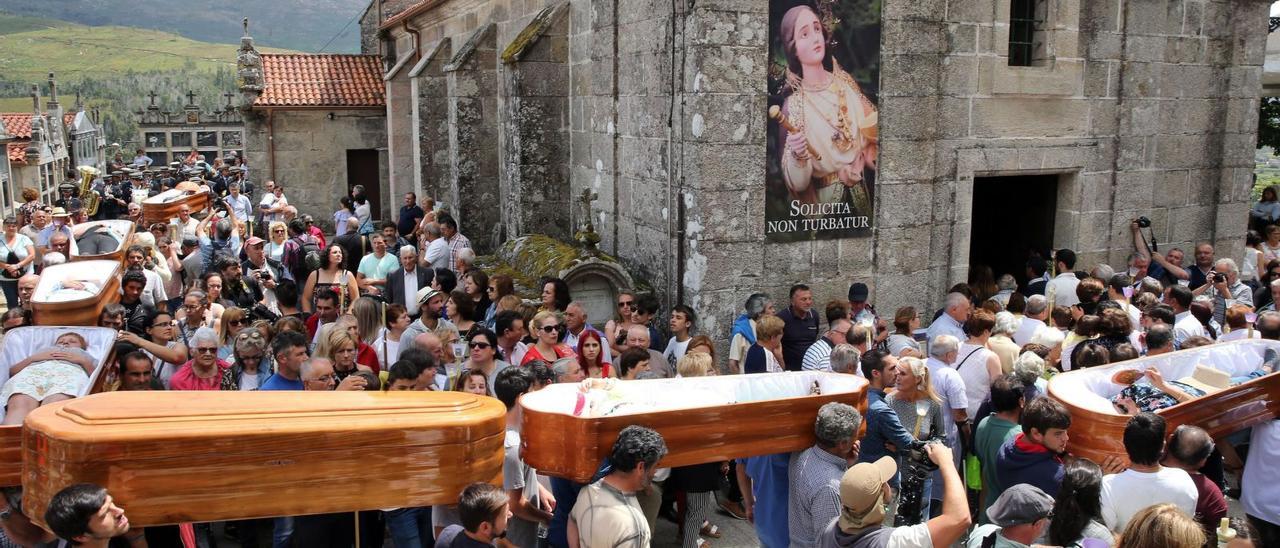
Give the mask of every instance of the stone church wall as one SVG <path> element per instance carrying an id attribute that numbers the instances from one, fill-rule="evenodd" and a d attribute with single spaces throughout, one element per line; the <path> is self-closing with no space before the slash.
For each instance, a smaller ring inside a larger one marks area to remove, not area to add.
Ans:
<path id="1" fill-rule="evenodd" d="M 285 196 L 301 212 L 313 214 L 318 224 L 331 232 L 333 223 L 332 214 L 338 207 L 338 198 L 346 193 L 348 187 L 347 150 L 378 149 L 380 166 L 386 166 L 386 134 L 384 112 L 379 110 L 363 111 L 332 111 L 333 119 L 329 120 L 330 110 L 277 110 L 272 118 L 275 152 L 274 180 L 285 185 Z M 252 111 L 245 119 L 245 148 L 249 165 L 255 166 L 259 184 L 272 177 L 266 112 Z M 389 207 L 399 208 L 400 197 L 382 195 L 383 212 L 374 212 L 374 217 L 387 218 Z M 389 183 L 386 168 L 380 170 L 380 180 L 364 182 L 366 186 L 376 184 L 385 189 Z"/>
<path id="2" fill-rule="evenodd" d="M 764 204 L 768 6 L 766 0 L 570 0 L 562 17 L 568 55 L 538 57 L 544 71 L 567 73 L 567 86 L 539 88 L 541 110 L 504 113 L 492 142 L 503 170 L 536 165 L 543 169 L 529 177 L 500 176 L 501 233 L 462 221 L 463 232 L 505 238 L 581 226 L 584 212 L 576 200 L 585 190 L 597 195 L 590 208 L 602 247 L 655 287 L 668 305 L 682 300 L 702 312 L 701 329 L 722 338 L 749 292 L 765 289 L 781 303 L 790 283 L 809 282 L 820 300 L 843 297 L 851 280 L 867 281 L 882 315 L 908 304 L 933 310 L 948 286 L 967 277 L 971 227 L 1001 219 L 972 219 L 975 177 L 1050 173 L 1059 177 L 1053 244 L 1080 250 L 1083 264 L 1105 261 L 1122 271 L 1130 249 L 1128 220 L 1140 214 L 1150 217 L 1161 243 L 1186 248 L 1202 238 L 1214 242 L 1224 257 L 1240 254 L 1248 200 L 1269 2 L 1261 0 L 1042 0 L 1047 14 L 1039 67 L 1007 66 L 1009 0 L 884 0 L 880 110 L 881 155 L 873 238 L 773 244 L 764 242 Z M 529 37 L 522 34 L 551 0 L 451 0 L 440 3 L 409 22 L 421 35 L 423 52 L 448 39 L 455 54 L 482 25 L 494 24 L 496 56 Z M 565 216 L 519 217 L 508 206 L 535 192 L 564 204 Z M 426 175 L 478 169 L 454 153 L 438 171 L 411 170 L 416 187 L 441 194 L 449 185 Z M 497 59 L 497 82 L 507 82 L 521 71 L 521 62 Z M 507 105 L 528 87 L 497 85 L 497 103 Z M 419 162 L 439 162 L 442 157 L 420 134 Z M 432 128 L 433 120 L 421 120 L 401 127 Z M 399 27 L 386 30 L 393 41 L 405 34 Z M 544 35 L 555 39 L 561 27 L 552 26 Z M 435 113 L 440 101 L 419 110 Z M 530 132 L 539 123 L 553 129 Z"/>

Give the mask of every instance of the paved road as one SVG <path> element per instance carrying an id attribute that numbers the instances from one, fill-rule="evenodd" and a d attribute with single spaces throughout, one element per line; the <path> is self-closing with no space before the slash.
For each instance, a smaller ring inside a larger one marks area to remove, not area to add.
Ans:
<path id="1" fill-rule="evenodd" d="M 746 521 L 735 519 L 728 514 L 716 507 L 710 521 L 720 528 L 721 538 L 717 539 L 706 538 L 710 543 L 710 548 L 754 548 L 759 546 L 752 524 Z M 681 546 L 680 540 L 677 536 L 678 527 L 675 523 L 659 517 L 652 545 L 655 548 L 677 548 Z"/>

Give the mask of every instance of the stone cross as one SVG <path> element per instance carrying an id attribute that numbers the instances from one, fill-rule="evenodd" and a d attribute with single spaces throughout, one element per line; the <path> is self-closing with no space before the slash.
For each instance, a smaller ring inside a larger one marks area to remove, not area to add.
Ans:
<path id="1" fill-rule="evenodd" d="M 224 94 L 224 96 L 227 100 L 226 107 L 227 105 L 227 110 L 229 111 L 232 104 L 232 100 L 235 95 L 229 92 Z"/>
<path id="2" fill-rule="evenodd" d="M 148 95 L 148 96 L 150 100 L 150 106 L 154 107 L 157 96 L 156 92 L 153 89 Z"/>
<path id="3" fill-rule="evenodd" d="M 190 91 L 186 94 L 189 100 L 189 104 L 190 106 L 194 106 L 194 100 L 196 95 L 194 91 Z"/>
<path id="4" fill-rule="evenodd" d="M 249 19 L 248 17 L 244 17 L 242 21 L 243 31 L 245 36 L 249 36 L 249 29 L 248 31 L 249 23 Z"/>

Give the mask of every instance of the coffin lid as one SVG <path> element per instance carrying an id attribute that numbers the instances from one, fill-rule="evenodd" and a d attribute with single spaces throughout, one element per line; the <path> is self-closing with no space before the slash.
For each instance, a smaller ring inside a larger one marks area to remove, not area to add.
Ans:
<path id="1" fill-rule="evenodd" d="M 59 442 L 92 444 L 164 442 L 179 438 L 213 439 L 224 436 L 231 437 L 324 434 L 347 432 L 373 433 L 428 428 L 439 433 L 439 440 L 484 436 L 500 432 L 504 427 L 505 407 L 496 399 L 459 392 L 365 392 L 257 391 L 247 392 L 145 391 L 95 394 L 58 405 L 40 407 L 29 415 L 24 425 L 27 430 L 37 431 Z"/>

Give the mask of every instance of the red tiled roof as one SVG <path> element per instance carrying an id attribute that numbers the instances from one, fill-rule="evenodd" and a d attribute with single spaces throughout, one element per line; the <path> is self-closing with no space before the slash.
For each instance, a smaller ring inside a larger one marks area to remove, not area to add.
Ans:
<path id="1" fill-rule="evenodd" d="M 3 122 L 5 130 L 9 136 L 13 137 L 15 141 L 8 143 L 6 147 L 7 155 L 10 163 L 25 164 L 25 150 L 31 138 L 31 113 L 0 113 L 0 118 Z M 63 115 L 64 126 L 70 126 L 74 121 L 76 112 L 70 112 Z"/>
<path id="2" fill-rule="evenodd" d="M 24 138 L 29 139 L 31 136 L 31 113 L 0 113 L 0 119 L 2 119 L 7 134 L 15 138 Z"/>
<path id="3" fill-rule="evenodd" d="M 30 139 L 19 142 L 11 142 L 7 144 L 7 153 L 9 161 L 16 164 L 25 164 L 25 150 Z"/>
<path id="4" fill-rule="evenodd" d="M 255 102 L 255 106 L 298 107 L 345 107 L 350 108 L 385 107 L 385 91 L 380 57 L 372 55 L 308 54 L 261 54 L 265 88 Z"/>

